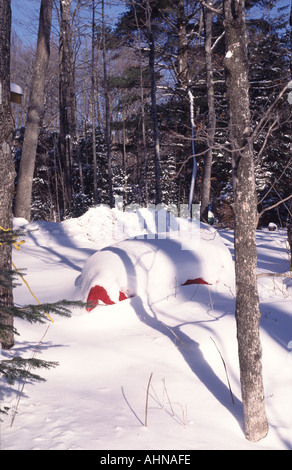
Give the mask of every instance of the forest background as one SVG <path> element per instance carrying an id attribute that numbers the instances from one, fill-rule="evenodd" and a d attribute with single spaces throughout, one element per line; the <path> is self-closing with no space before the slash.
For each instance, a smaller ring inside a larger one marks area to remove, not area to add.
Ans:
<path id="1" fill-rule="evenodd" d="M 159 204 L 177 208 L 188 203 L 194 167 L 196 180 L 192 202 L 202 204 L 202 218 L 206 219 L 209 206 L 222 226 L 232 226 L 232 166 L 229 145 L 225 75 L 224 66 L 225 48 L 223 18 L 214 10 L 209 28 L 206 23 L 206 13 L 202 2 L 194 0 L 163 0 L 152 2 L 150 14 L 145 6 L 148 2 L 129 0 L 112 1 L 70 0 L 66 26 L 72 48 L 67 69 L 71 79 L 65 79 L 73 97 L 72 112 L 61 118 L 64 107 L 60 94 L 60 84 L 63 79 L 60 54 L 64 24 L 61 20 L 60 3 L 54 1 L 49 64 L 46 75 L 44 105 L 41 114 L 32 192 L 31 219 L 59 221 L 70 216 L 80 216 L 91 206 L 102 203 L 113 206 L 115 196 L 123 197 L 124 205 L 135 204 L 141 206 Z M 290 2 L 283 0 L 246 1 L 248 34 L 249 72 L 252 128 L 255 132 L 254 145 L 256 180 L 260 212 L 291 194 L 291 109 L 286 93 L 278 100 L 279 95 L 290 79 Z M 15 124 L 14 153 L 17 173 L 19 168 L 33 76 L 39 18 L 39 2 L 34 0 L 23 2 L 12 0 L 11 80 L 23 88 L 22 104 L 12 105 Z M 259 222 L 264 225 L 271 221 L 284 225 L 289 211 L 284 203 L 264 213 Z M 61 133 L 61 119 L 70 119 L 69 132 Z"/>

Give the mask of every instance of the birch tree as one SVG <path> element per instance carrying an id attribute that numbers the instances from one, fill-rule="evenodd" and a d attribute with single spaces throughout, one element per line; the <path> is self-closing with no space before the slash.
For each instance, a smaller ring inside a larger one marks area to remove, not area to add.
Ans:
<path id="1" fill-rule="evenodd" d="M 260 339 L 259 324 L 261 315 L 259 305 L 257 282 L 257 270 L 256 231 L 258 218 L 253 156 L 253 146 L 251 138 L 251 124 L 249 94 L 248 65 L 245 14 L 245 0 L 223 0 L 223 10 L 225 26 L 226 46 L 225 62 L 227 94 L 229 113 L 229 134 L 232 157 L 234 193 L 235 255 L 236 287 L 236 320 L 241 386 L 245 428 L 245 435 L 248 440 L 257 441 L 266 436 L 268 429 L 268 425 L 265 410 L 262 370 L 262 351 Z"/>

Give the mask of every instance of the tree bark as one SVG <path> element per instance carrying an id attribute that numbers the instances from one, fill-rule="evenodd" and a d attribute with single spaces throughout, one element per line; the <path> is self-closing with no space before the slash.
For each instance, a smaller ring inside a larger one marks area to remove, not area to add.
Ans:
<path id="1" fill-rule="evenodd" d="M 13 307 L 13 297 L 12 286 L 2 282 L 5 278 L 4 273 L 8 273 L 12 268 L 12 264 L 11 243 L 4 241 L 5 230 L 11 230 L 13 225 L 12 206 L 12 201 L 14 193 L 14 188 L 15 172 L 11 149 L 12 145 L 13 121 L 11 112 L 10 93 L 10 46 L 11 24 L 11 9 L 10 0 L 2 0 L 0 3 L 0 48 L 1 52 L 0 57 L 0 228 L 0 272 L 1 276 L 0 289 L 0 323 L 5 327 L 9 328 L 6 333 L 2 328 L 0 331 L 0 342 L 3 348 L 9 349 L 14 345 L 13 322 L 13 316 L 2 310 L 2 308 Z"/>
<path id="2" fill-rule="evenodd" d="M 94 203 L 97 204 L 98 202 L 98 196 L 97 173 L 97 166 L 96 143 L 96 114 L 95 109 L 96 111 L 95 104 L 96 89 L 95 60 L 95 8 L 96 8 L 95 4 L 95 0 L 93 0 L 92 5 L 92 30 L 91 61 L 91 104 L 90 102 L 91 109 L 92 131 L 92 141 L 93 163 L 93 168 L 94 190 Z"/>
<path id="3" fill-rule="evenodd" d="M 215 134 L 216 120 L 214 90 L 213 77 L 212 54 L 212 26 L 213 12 L 207 8 L 205 8 L 205 51 L 206 73 L 207 98 L 208 104 L 208 119 L 207 142 L 207 152 L 205 157 L 203 173 L 201 203 L 201 219 L 206 222 L 208 222 L 208 210 L 210 202 L 211 188 L 211 175 L 213 155 L 213 147 Z"/>
<path id="4" fill-rule="evenodd" d="M 188 66 L 188 52 L 187 29 L 188 19 L 185 13 L 185 9 L 184 0 L 178 0 L 177 11 L 177 34 L 178 39 L 177 62 L 177 76 L 179 87 L 187 91 L 188 83 L 188 77 L 189 73 Z"/>
<path id="5" fill-rule="evenodd" d="M 143 155 L 144 184 L 143 183 L 143 175 L 142 166 L 139 162 L 139 169 L 138 173 L 139 183 L 139 204 L 142 205 L 143 197 L 143 185 L 144 187 L 144 203 L 147 208 L 149 200 L 148 166 L 148 159 L 146 137 L 146 130 L 145 107 L 144 89 L 143 70 L 143 60 L 141 44 L 141 34 L 138 21 L 135 3 L 135 0 L 132 0 L 132 7 L 134 12 L 135 22 L 137 30 L 138 36 L 138 49 L 140 80 L 140 90 L 141 112 L 141 131 L 142 135 Z M 139 156 L 137 156 L 137 161 L 139 160 Z"/>
<path id="6" fill-rule="evenodd" d="M 106 136 L 107 160 L 108 164 L 108 174 L 109 196 L 109 204 L 112 209 L 115 204 L 113 192 L 113 186 L 112 179 L 113 181 L 112 168 L 111 140 L 111 126 L 110 103 L 109 84 L 108 79 L 108 75 L 106 53 L 106 36 L 105 19 L 105 7 L 104 0 L 102 0 L 102 35 L 103 43 L 102 41 L 103 53 L 103 72 L 105 95 L 105 114 L 106 124 L 105 128 Z"/>
<path id="7" fill-rule="evenodd" d="M 257 218 L 257 203 L 254 172 L 253 153 L 253 146 L 250 138 L 251 132 L 248 72 L 247 43 L 245 20 L 245 0 L 223 0 L 226 41 L 226 51 L 225 61 L 227 96 L 229 112 L 230 143 L 233 157 L 235 244 L 236 300 L 236 315 L 237 333 L 240 374 L 246 438 L 252 441 L 257 441 L 265 437 L 268 431 L 268 425 L 265 410 L 262 370 L 262 352 L 260 339 L 259 324 L 261 315 L 259 305 L 256 270 L 257 266 L 256 236 Z"/>
<path id="8" fill-rule="evenodd" d="M 53 0 L 42 0 L 41 4 L 39 22 L 38 38 L 36 56 L 34 64 L 33 75 L 28 108 L 27 119 L 19 171 L 14 213 L 16 217 L 22 217 L 30 221 L 31 215 L 31 203 L 33 179 L 34 173 L 39 131 L 39 126 L 43 103 L 46 75 L 50 54 L 50 38 L 52 15 Z"/>
<path id="9" fill-rule="evenodd" d="M 289 204 L 289 208 L 288 221 L 287 231 L 288 241 L 290 249 L 290 270 L 292 270 L 292 199 Z M 289 23 L 291 28 L 290 33 L 290 41 L 291 51 L 292 49 L 292 0 L 291 1 L 290 10 L 290 14 Z M 292 81 L 292 53 L 290 56 L 290 78 Z"/>
<path id="10" fill-rule="evenodd" d="M 152 26 L 152 22 L 151 15 L 152 17 L 150 2 L 147 0 L 146 5 L 146 17 L 147 29 L 149 48 L 149 66 L 151 82 L 151 110 L 153 130 L 154 148 L 155 179 L 156 205 L 162 204 L 161 179 L 160 149 L 159 135 L 159 131 L 157 111 L 156 90 L 155 62 L 155 47 L 154 36 Z"/>
<path id="11" fill-rule="evenodd" d="M 190 111 L 191 133 L 191 139 L 192 151 L 193 165 L 189 195 L 188 208 L 188 219 L 192 221 L 192 209 L 195 189 L 197 173 L 197 163 L 195 145 L 195 130 L 194 107 L 194 97 L 191 90 L 188 90 L 188 94 L 190 103 Z"/>
<path id="12" fill-rule="evenodd" d="M 75 84 L 75 67 L 72 43 L 72 31 L 70 17 L 70 12 L 72 0 L 60 0 L 60 7 L 61 19 L 60 30 L 59 53 L 60 57 L 59 70 L 59 98 L 60 120 L 60 156 L 63 168 L 64 184 L 64 212 L 70 212 L 72 204 L 73 191 L 72 182 L 73 148 L 73 144 L 75 136 L 76 124 L 76 107 Z"/>

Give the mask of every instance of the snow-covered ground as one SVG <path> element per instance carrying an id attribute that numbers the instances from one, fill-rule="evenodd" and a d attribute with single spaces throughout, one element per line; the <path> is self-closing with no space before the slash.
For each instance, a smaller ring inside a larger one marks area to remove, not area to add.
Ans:
<path id="1" fill-rule="evenodd" d="M 18 320 L 15 324 L 20 335 L 13 350 L 0 352 L 3 358 L 19 355 L 30 358 L 39 344 L 38 358 L 59 362 L 58 367 L 41 373 L 47 382 L 19 384 L 11 387 L 1 381 L 1 407 L 8 407 L 9 411 L 0 424 L 0 450 L 102 450 L 119 450 L 278 449 L 292 449 L 292 342 L 291 281 L 275 278 L 263 277 L 259 279 L 262 316 L 261 329 L 266 406 L 269 423 L 269 435 L 257 443 L 250 443 L 244 438 L 234 314 L 234 286 L 229 252 L 233 255 L 233 232 L 225 229 L 217 233 L 202 226 L 196 239 L 196 252 L 183 248 L 181 260 L 167 248 L 155 258 L 155 269 L 151 270 L 154 249 L 145 262 L 147 278 L 138 269 L 134 296 L 110 306 L 99 305 L 89 313 L 83 308 L 73 308 L 71 318 L 55 317 L 42 325 L 34 325 Z M 116 256 L 121 248 L 126 256 L 133 247 L 133 240 L 128 247 L 120 240 L 142 233 L 136 214 L 101 208 L 90 209 L 84 216 L 61 223 L 34 222 L 26 225 L 27 235 L 19 251 L 13 250 L 14 262 L 17 268 L 26 270 L 26 279 L 40 302 L 54 302 L 61 299 L 75 299 L 85 297 L 81 287 L 102 280 L 104 270 L 118 280 L 119 266 L 113 257 L 97 266 L 97 278 L 90 277 L 85 267 L 88 260 L 96 251 L 116 243 L 109 255 Z M 283 272 L 289 268 L 285 231 L 258 231 L 259 272 Z M 189 265 L 193 258 L 195 269 L 194 277 L 214 276 L 209 285 L 181 285 L 184 277 L 190 278 Z M 15 289 L 15 302 L 22 305 L 35 302 L 26 286 L 22 284 Z M 169 249 L 176 242 L 175 233 L 177 227 L 172 220 L 171 231 L 165 242 Z M 126 272 L 132 283 L 135 264 L 132 257 Z M 234 403 L 232 399 L 222 358 L 226 365 Z M 224 275 L 213 275 L 221 265 Z M 147 388 L 150 378 L 147 413 L 146 408 Z M 158 252 L 164 240 L 159 238 L 157 242 Z M 16 225 L 21 225 L 26 221 L 16 220 Z"/>

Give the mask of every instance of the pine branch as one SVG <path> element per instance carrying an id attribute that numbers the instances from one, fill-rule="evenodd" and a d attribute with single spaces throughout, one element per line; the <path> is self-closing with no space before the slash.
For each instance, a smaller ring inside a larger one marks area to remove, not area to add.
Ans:
<path id="1" fill-rule="evenodd" d="M 1 319 L 8 315 L 13 315 L 14 317 L 22 319 L 27 321 L 30 323 L 45 323 L 47 320 L 47 314 L 53 314 L 58 315 L 62 317 L 69 318 L 71 317 L 71 309 L 74 307 L 83 307 L 86 305 L 80 301 L 75 301 L 61 300 L 54 303 L 48 303 L 37 305 L 30 304 L 22 307 L 12 306 L 1 306 L 0 315 L 0 330 L 5 327 L 2 324 Z"/>
<path id="2" fill-rule="evenodd" d="M 21 357 L 16 357 L 11 360 L 2 360 L 0 363 L 0 374 L 3 375 L 6 381 L 9 385 L 13 385 L 17 381 L 26 379 L 27 380 L 33 380 L 39 382 L 45 382 L 46 380 L 38 375 L 29 371 L 32 369 L 45 369 L 47 370 L 58 365 L 58 362 L 51 362 L 45 361 L 38 359 L 33 358 L 29 359 L 25 359 Z"/>

